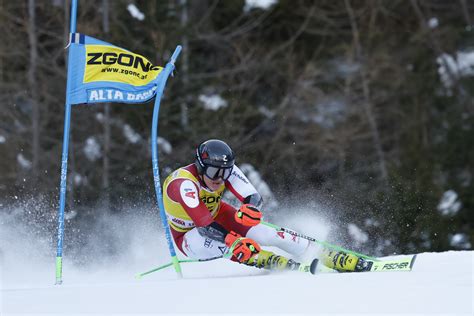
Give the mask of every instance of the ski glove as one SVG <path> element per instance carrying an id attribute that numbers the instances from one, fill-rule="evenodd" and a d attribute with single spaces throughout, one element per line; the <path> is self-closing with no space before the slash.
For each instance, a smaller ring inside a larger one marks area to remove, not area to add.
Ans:
<path id="1" fill-rule="evenodd" d="M 239 223 L 246 226 L 254 226 L 259 224 L 261 220 L 262 216 L 262 214 L 259 209 L 254 206 L 250 204 L 243 204 L 240 208 L 235 214 L 235 220 Z"/>
<path id="2" fill-rule="evenodd" d="M 225 244 L 229 247 L 229 251 L 232 252 L 233 256 L 237 261 L 241 263 L 245 262 L 255 255 L 259 253 L 261 249 L 257 242 L 249 238 L 243 237 L 236 233 L 232 231 L 227 234 L 225 240 Z"/>

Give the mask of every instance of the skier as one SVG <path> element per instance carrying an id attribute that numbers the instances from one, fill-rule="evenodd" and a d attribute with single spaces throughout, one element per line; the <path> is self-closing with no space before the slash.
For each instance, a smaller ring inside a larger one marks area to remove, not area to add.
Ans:
<path id="1" fill-rule="evenodd" d="M 261 223 L 262 214 L 260 210 L 263 203 L 262 197 L 235 163 L 234 153 L 226 143 L 220 140 L 212 139 L 200 144 L 196 150 L 195 162 L 172 172 L 163 183 L 163 199 L 168 221 L 174 241 L 181 252 L 188 257 L 194 259 L 206 259 L 229 255 L 231 260 L 251 266 L 274 270 L 299 270 L 300 263 L 281 255 L 262 249 L 261 246 L 272 246 L 277 247 L 296 257 L 301 257 L 310 247 L 308 240 L 283 232 L 278 231 Z M 364 269 L 365 261 L 351 254 L 324 250 L 320 256 L 321 261 L 328 267 L 341 271 L 356 271 Z M 238 210 L 221 199 L 225 189 L 229 190 L 243 203 Z"/>

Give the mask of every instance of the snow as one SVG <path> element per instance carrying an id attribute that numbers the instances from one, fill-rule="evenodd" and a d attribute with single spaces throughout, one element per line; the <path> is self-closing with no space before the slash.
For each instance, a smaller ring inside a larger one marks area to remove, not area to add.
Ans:
<path id="1" fill-rule="evenodd" d="M 73 177 L 73 181 L 75 185 L 79 185 L 87 183 L 86 178 L 81 175 L 77 173 L 74 173 Z"/>
<path id="2" fill-rule="evenodd" d="M 227 107 L 228 103 L 228 102 L 219 95 L 215 94 L 211 95 L 200 95 L 198 99 L 202 103 L 204 108 L 208 110 L 211 110 L 216 111 L 220 108 L 223 107 Z"/>
<path id="3" fill-rule="evenodd" d="M 348 230 L 349 234 L 353 239 L 357 245 L 360 245 L 366 243 L 369 239 L 369 237 L 367 233 L 363 231 L 356 225 L 352 223 L 348 224 Z"/>
<path id="4" fill-rule="evenodd" d="M 123 134 L 130 143 L 135 144 L 141 141 L 142 138 L 141 138 L 140 134 L 136 133 L 129 124 L 124 124 L 123 129 Z"/>
<path id="5" fill-rule="evenodd" d="M 469 242 L 469 238 L 466 234 L 462 233 L 457 233 L 452 236 L 450 240 L 450 245 L 459 249 L 471 249 L 471 243 Z"/>
<path id="6" fill-rule="evenodd" d="M 452 216 L 458 213 L 462 206 L 461 202 L 458 200 L 458 196 L 456 192 L 452 190 L 449 190 L 445 192 L 444 193 L 439 204 L 438 204 L 437 208 L 440 213 L 445 216 Z"/>
<path id="7" fill-rule="evenodd" d="M 429 19 L 428 24 L 429 28 L 434 29 L 438 27 L 439 25 L 439 20 L 437 18 L 433 17 Z"/>
<path id="8" fill-rule="evenodd" d="M 30 169 L 32 165 L 31 161 L 30 161 L 21 153 L 17 155 L 17 161 L 19 165 L 25 169 Z"/>
<path id="9" fill-rule="evenodd" d="M 312 115 L 306 114 L 300 118 L 304 121 L 302 122 L 312 121 L 322 127 L 328 129 L 335 128 L 336 124 L 344 120 L 347 112 L 347 103 L 343 100 L 331 99 L 329 100 L 323 100 L 319 102 L 314 110 L 315 114 Z"/>
<path id="10" fill-rule="evenodd" d="M 246 0 L 245 2 L 244 11 L 247 12 L 255 8 L 263 9 L 267 9 L 269 8 L 276 3 L 277 3 L 277 0 Z"/>
<path id="11" fill-rule="evenodd" d="M 73 210 L 72 211 L 66 212 L 65 213 L 65 220 L 69 220 L 74 219 L 77 215 L 77 211 Z"/>
<path id="12" fill-rule="evenodd" d="M 129 12 L 131 16 L 140 21 L 142 21 L 145 19 L 145 15 L 137 8 L 135 4 L 129 4 L 127 7 L 127 9 Z"/>
<path id="13" fill-rule="evenodd" d="M 264 106 L 259 106 L 258 109 L 259 113 L 260 113 L 266 117 L 266 118 L 270 118 L 270 119 L 274 117 L 275 116 L 275 112 L 271 110 Z"/>
<path id="14" fill-rule="evenodd" d="M 103 113 L 99 112 L 97 113 L 96 113 L 95 117 L 97 121 L 103 123 L 105 119 L 105 117 Z"/>
<path id="15" fill-rule="evenodd" d="M 160 137 L 157 137 L 157 143 L 159 147 L 160 148 L 167 154 L 171 154 L 172 152 L 172 146 L 170 142 L 164 138 Z"/>
<path id="16" fill-rule="evenodd" d="M 364 224 L 369 227 L 369 226 L 373 226 L 377 227 L 381 224 L 378 221 L 371 218 L 367 218 L 364 220 Z"/>
<path id="17" fill-rule="evenodd" d="M 474 51 L 468 51 L 464 52 L 457 52 L 454 57 L 446 53 L 441 55 L 437 58 L 438 68 L 438 72 L 444 85 L 448 91 L 452 88 L 454 84 L 453 80 L 455 80 L 461 77 L 472 76 L 474 75 Z"/>
<path id="18" fill-rule="evenodd" d="M 83 151 L 87 158 L 91 161 L 95 161 L 101 157 L 100 146 L 96 139 L 93 137 L 89 137 L 86 141 Z"/>
<path id="19" fill-rule="evenodd" d="M 170 261 L 164 236 L 160 232 L 156 213 L 133 209 L 122 219 L 104 214 L 97 224 L 98 228 L 86 243 L 93 251 L 81 254 L 88 261 L 77 265 L 73 263 L 76 259 L 66 247 L 64 255 L 63 285 L 54 285 L 54 233 L 50 235 L 43 230 L 35 233 L 31 226 L 19 223 L 23 209 L 8 210 L 0 209 L 0 315 L 76 315 L 80 314 L 101 315 L 138 315 L 142 314 L 165 315 L 179 314 L 224 315 L 316 315 L 473 315 L 474 251 L 451 251 L 440 253 L 420 253 L 411 272 L 350 273 L 342 274 L 337 273 L 313 275 L 288 272 L 271 274 L 265 271 L 237 264 L 223 259 L 210 262 L 182 264 L 184 279 L 178 279 L 172 267 L 153 273 L 138 281 L 134 275 Z M 314 218 L 306 216 L 292 219 L 300 226 L 287 226 L 308 234 L 321 231 Z M 118 254 L 111 256 L 103 248 L 113 244 L 121 250 Z M 74 233 L 66 223 L 66 245 Z M 103 240 L 100 236 L 108 236 L 112 239 Z M 100 215 L 105 210 L 94 210 Z"/>
<path id="20" fill-rule="evenodd" d="M 419 255 L 412 272 L 390 272 L 355 274 L 322 274 L 313 276 L 294 273 L 277 274 L 257 273 L 253 269 L 222 260 L 212 262 L 183 265 L 184 279 L 178 281 L 172 270 L 158 272 L 142 280 L 133 279 L 130 270 L 118 271 L 114 269 L 99 271 L 84 271 L 80 273 L 65 269 L 67 280 L 65 284 L 56 286 L 47 283 L 7 284 L 2 288 L 2 315 L 25 314 L 53 314 L 70 315 L 79 314 L 134 315 L 146 313 L 152 314 L 225 314 L 242 315 L 281 314 L 285 315 L 306 314 L 339 314 L 414 315 L 472 315 L 473 281 L 473 251 L 468 251 L 439 253 L 426 253 Z M 247 295 L 255 299 L 246 302 L 252 306 L 244 306 L 243 301 Z M 53 273 L 49 271 L 37 271 L 37 273 Z M 240 303 L 232 302 L 237 298 Z"/>

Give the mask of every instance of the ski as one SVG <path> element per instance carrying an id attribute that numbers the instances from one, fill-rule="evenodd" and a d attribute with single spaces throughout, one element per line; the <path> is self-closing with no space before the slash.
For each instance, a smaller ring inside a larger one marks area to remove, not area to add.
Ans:
<path id="1" fill-rule="evenodd" d="M 412 255 L 414 256 L 398 259 L 392 259 L 376 261 L 373 261 L 370 268 L 367 272 L 374 272 L 397 271 L 411 271 L 416 259 L 416 255 Z"/>
<path id="2" fill-rule="evenodd" d="M 316 266 L 318 261 L 318 259 L 314 259 L 312 263 L 310 264 L 305 264 L 303 263 L 299 264 L 298 269 L 299 273 L 300 272 L 315 274 L 315 270 L 311 267 L 313 267 L 313 263 L 315 264 L 314 266 Z"/>
<path id="3" fill-rule="evenodd" d="M 380 272 L 411 271 L 415 262 L 417 254 L 410 257 L 406 257 L 398 259 L 385 259 L 381 258 L 377 261 L 367 260 L 368 264 L 366 269 L 362 271 L 345 271 L 340 273 L 358 272 Z M 306 265 L 302 264 L 299 271 L 305 272 L 309 272 L 313 274 L 328 273 L 336 273 L 341 271 L 335 270 L 318 263 L 319 261 L 315 258 L 310 265 Z M 306 268 L 309 267 L 309 269 Z"/>

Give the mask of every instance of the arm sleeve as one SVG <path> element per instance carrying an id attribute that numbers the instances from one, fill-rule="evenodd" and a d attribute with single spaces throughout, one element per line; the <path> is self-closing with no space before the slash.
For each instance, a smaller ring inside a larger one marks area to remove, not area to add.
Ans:
<path id="1" fill-rule="evenodd" d="M 213 222 L 212 216 L 209 210 L 204 203 L 199 198 L 199 189 L 195 183 L 188 179 L 181 179 L 179 178 L 172 181 L 167 188 L 167 192 L 168 197 L 175 202 L 180 204 L 192 220 L 197 227 L 202 227 L 207 226 Z"/>
<path id="2" fill-rule="evenodd" d="M 260 209 L 263 203 L 263 200 L 261 196 L 250 182 L 243 172 L 235 164 L 231 175 L 226 182 L 226 187 L 243 203 L 250 203 Z"/>
<path id="3" fill-rule="evenodd" d="M 263 204 L 263 199 L 259 193 L 258 192 L 256 193 L 248 196 L 244 199 L 243 203 L 247 204 L 251 204 L 258 208 L 260 210 Z"/>

